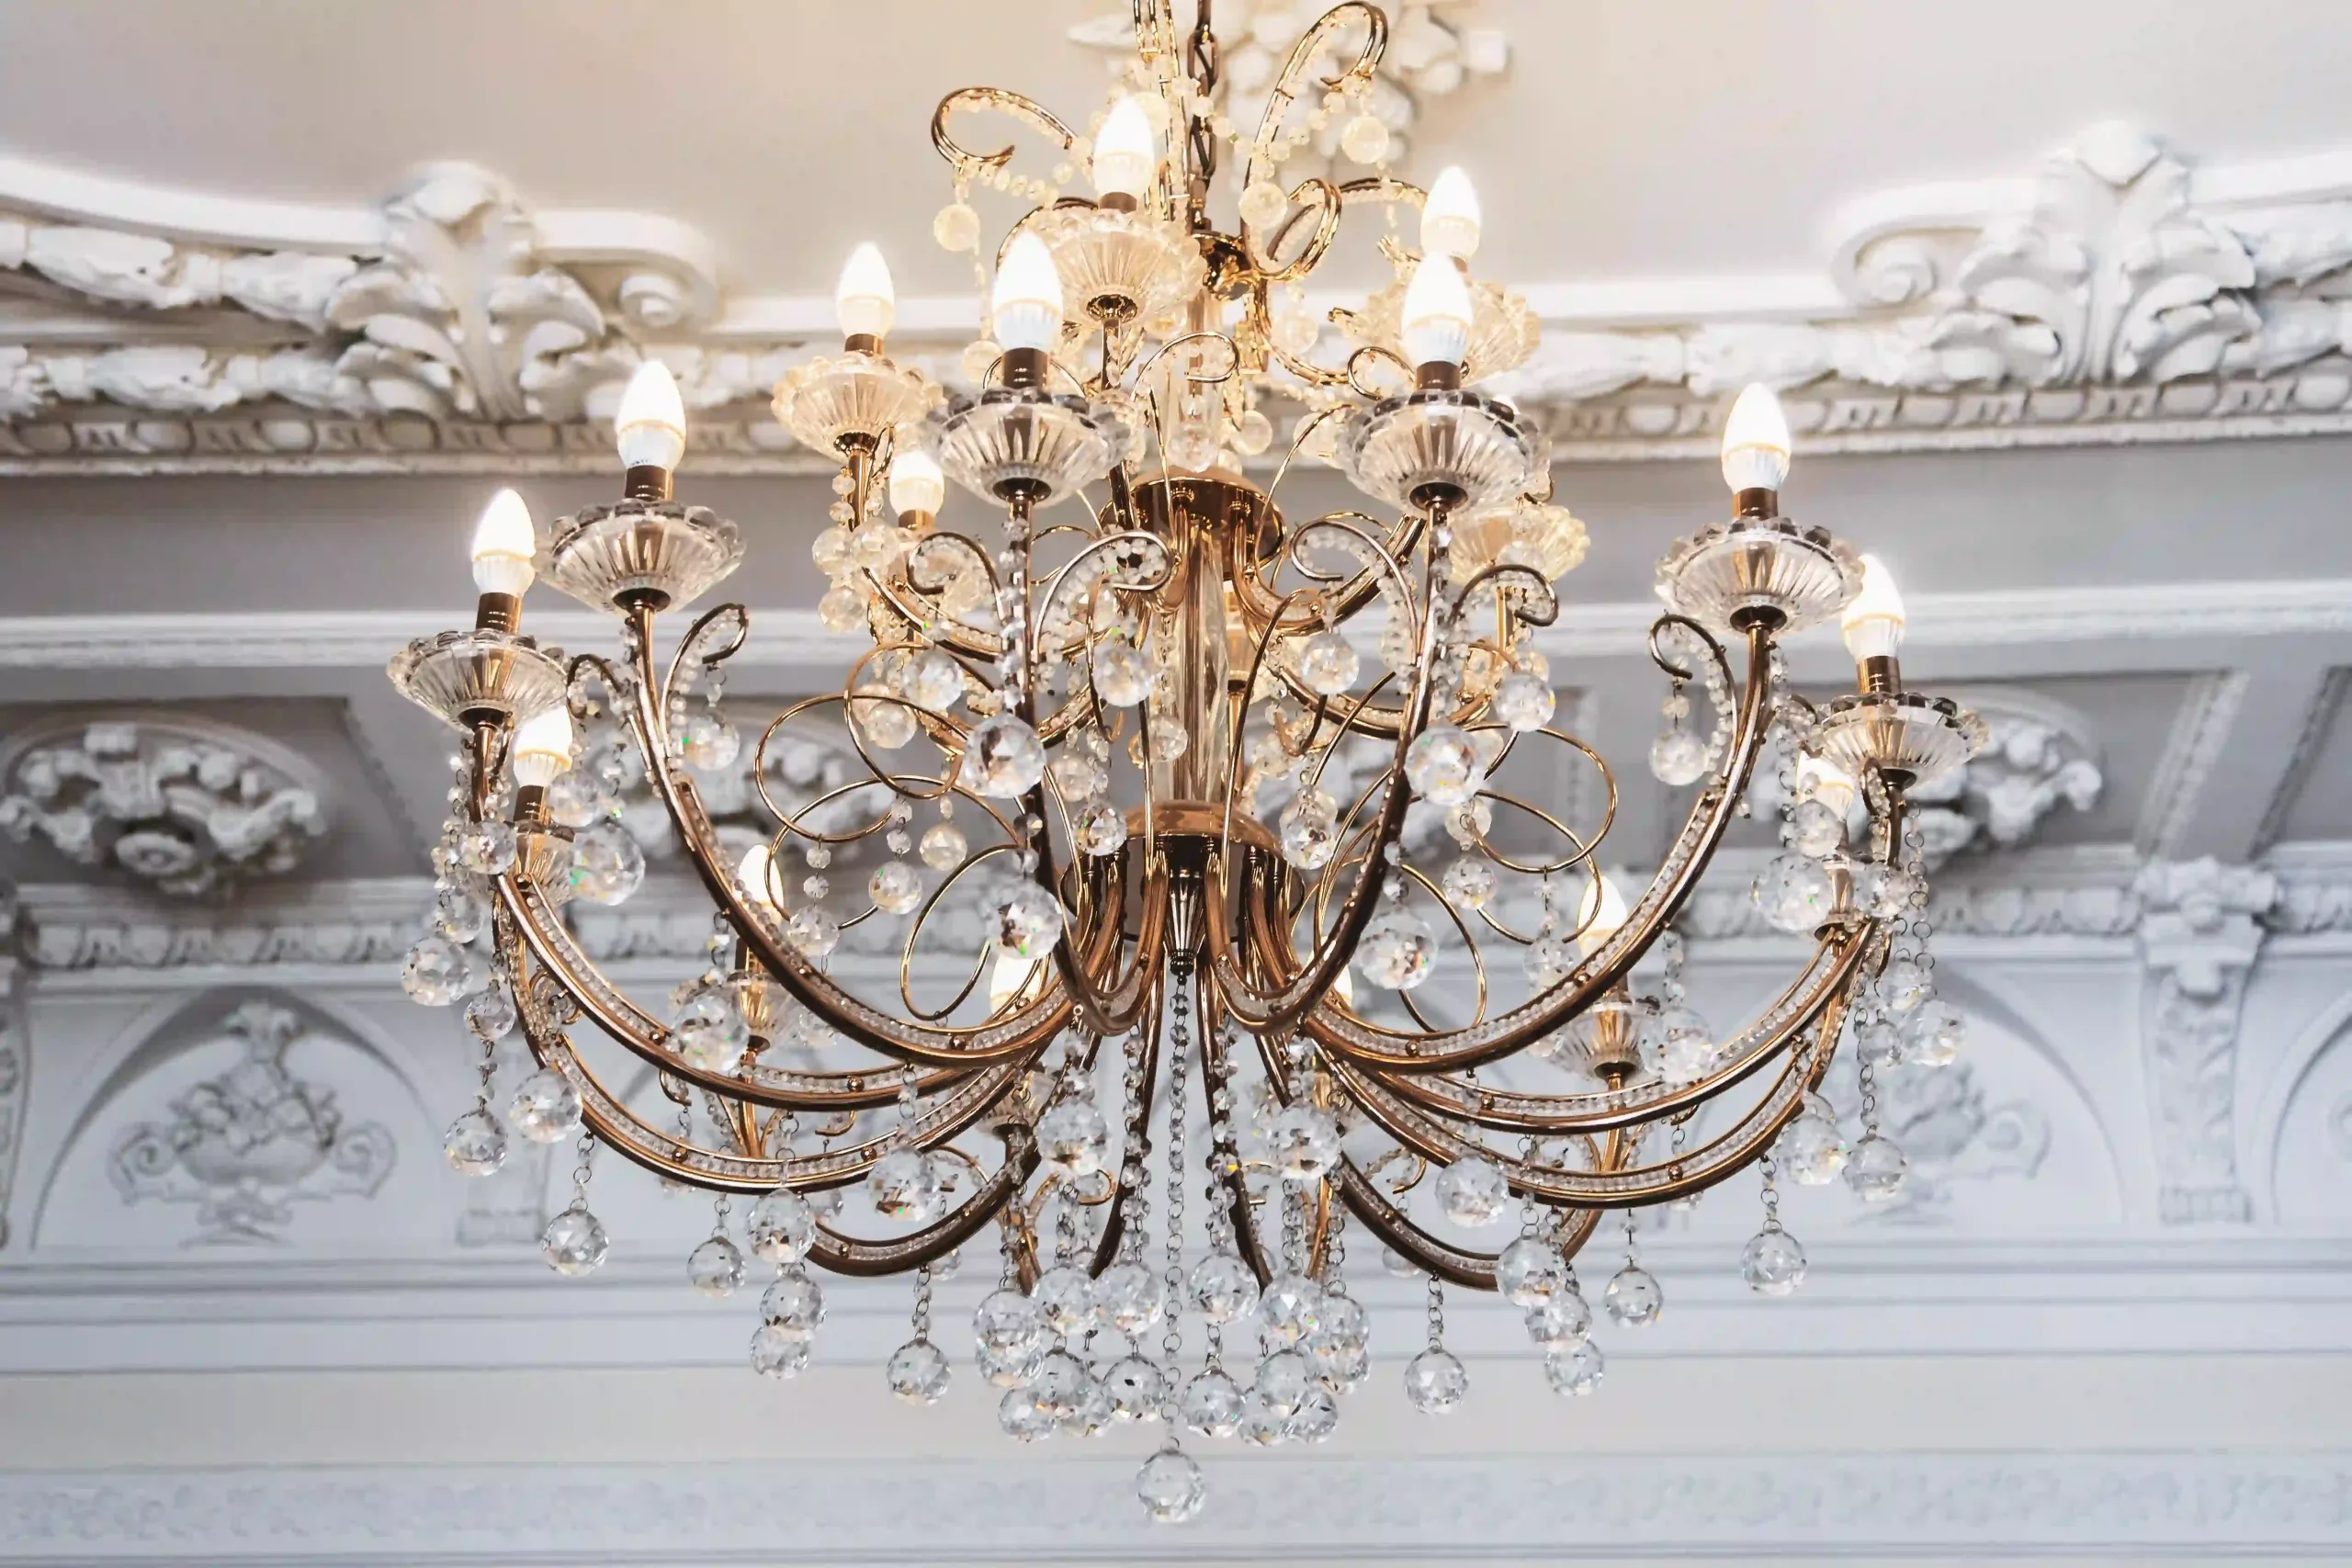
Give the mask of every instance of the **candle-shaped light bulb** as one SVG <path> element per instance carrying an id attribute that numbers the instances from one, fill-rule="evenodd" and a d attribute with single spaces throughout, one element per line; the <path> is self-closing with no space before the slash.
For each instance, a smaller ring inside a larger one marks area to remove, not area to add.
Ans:
<path id="1" fill-rule="evenodd" d="M 887 263 L 876 246 L 870 242 L 858 244 L 851 254 L 840 276 L 835 293 L 837 318 L 843 337 L 867 336 L 878 339 L 888 334 L 895 317 L 895 288 Z"/>
<path id="2" fill-rule="evenodd" d="M 1889 570 L 1876 556 L 1863 555 L 1863 585 L 1854 600 L 1846 606 L 1840 615 L 1840 631 L 1848 650 L 1859 661 L 1878 658 L 1893 658 L 1899 649 L 1906 626 L 1904 603 Z"/>
<path id="3" fill-rule="evenodd" d="M 738 873 L 739 880 L 753 902 L 772 908 L 774 903 L 772 851 L 766 842 L 758 842 L 748 848 L 739 863 Z"/>
<path id="4" fill-rule="evenodd" d="M 1458 166 L 1449 166 L 1442 171 L 1430 186 L 1421 209 L 1420 234 L 1422 251 L 1428 255 L 1449 254 L 1466 261 L 1475 254 L 1480 243 L 1482 217 L 1477 196 L 1465 173 Z"/>
<path id="5" fill-rule="evenodd" d="M 1124 196 L 1139 201 L 1148 189 L 1159 161 L 1152 122 L 1134 96 L 1123 94 L 1113 107 L 1094 140 L 1091 174 L 1099 196 Z"/>
<path id="6" fill-rule="evenodd" d="M 996 340 L 1002 348 L 1049 351 L 1057 340 L 1063 317 L 1064 298 L 1058 273 L 1049 251 L 1035 233 L 1023 231 L 1013 237 L 998 269 L 992 298 L 992 319 Z"/>
<path id="7" fill-rule="evenodd" d="M 1582 928 L 1577 937 L 1579 953 L 1587 956 L 1597 952 L 1627 922 L 1628 909 L 1612 879 L 1602 875 L 1588 886 L 1580 913 Z"/>
<path id="8" fill-rule="evenodd" d="M 513 771 L 518 785 L 544 787 L 571 766 L 572 728 L 568 709 L 560 704 L 528 719 L 516 728 L 514 742 Z"/>
<path id="9" fill-rule="evenodd" d="M 893 457 L 888 472 L 888 499 L 892 509 L 902 516 L 910 513 L 934 514 L 943 507 L 945 491 L 944 474 L 937 458 L 925 450 L 911 447 L 899 450 Z"/>
<path id="10" fill-rule="evenodd" d="M 1754 489 L 1778 491 L 1785 479 L 1791 464 L 1791 437 L 1785 415 L 1775 393 L 1762 383 L 1750 383 L 1737 397 L 1726 422 L 1721 449 L 1722 468 L 1726 483 L 1736 492 Z"/>
<path id="11" fill-rule="evenodd" d="M 1466 351 L 1473 317 L 1472 297 L 1452 256 L 1434 253 L 1418 262 L 1407 290 L 1402 310 L 1402 337 L 1407 357 L 1416 367 L 1430 362 L 1460 366 Z"/>
<path id="12" fill-rule="evenodd" d="M 1797 764 L 1797 777 L 1801 793 L 1823 804 L 1841 818 L 1848 815 L 1858 792 L 1854 778 L 1835 763 L 1809 754 L 1800 754 Z"/>
<path id="13" fill-rule="evenodd" d="M 684 408 L 676 381 L 667 367 L 659 360 L 647 360 L 633 373 L 622 398 L 615 422 L 618 451 L 625 467 L 673 470 L 682 458 L 686 446 Z"/>
<path id="14" fill-rule="evenodd" d="M 471 545 L 471 573 L 479 592 L 521 597 L 535 579 L 533 558 L 537 544 L 532 518 L 523 499 L 513 489 L 503 489 L 494 495 L 481 514 Z"/>
<path id="15" fill-rule="evenodd" d="M 1001 948 L 995 957 L 989 982 L 989 999 L 991 1010 L 1003 1008 L 1028 985 L 1043 961 L 1039 959 L 1023 959 Z"/>

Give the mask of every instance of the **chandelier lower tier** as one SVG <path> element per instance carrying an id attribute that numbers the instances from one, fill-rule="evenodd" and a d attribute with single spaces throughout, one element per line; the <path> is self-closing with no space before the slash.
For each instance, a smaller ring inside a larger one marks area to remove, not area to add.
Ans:
<path id="1" fill-rule="evenodd" d="M 1584 549 L 1583 526 L 1553 501 L 1543 434 L 1474 383 L 1525 360 L 1536 333 L 1523 301 L 1470 275 L 1481 219 L 1457 170 L 1422 192 L 1388 174 L 1367 104 L 1386 25 L 1372 6 L 1341 4 L 1298 40 L 1254 130 L 1226 119 L 1206 21 L 1180 34 L 1162 0 L 1138 0 L 1136 57 L 1088 132 L 993 88 L 951 94 L 932 125 L 956 186 L 933 231 L 952 251 L 974 247 L 979 186 L 1030 200 L 995 258 L 988 335 L 966 355 L 978 390 L 956 396 L 888 354 L 892 285 L 869 246 L 842 274 L 842 349 L 797 367 L 776 389 L 777 417 L 808 446 L 840 457 L 831 524 L 814 544 L 828 626 L 871 638 L 837 693 L 785 706 L 752 751 L 753 829 L 713 803 L 743 743 L 720 693 L 752 616 L 737 604 L 670 626 L 742 558 L 736 525 L 672 494 L 686 436 L 675 383 L 649 359 L 619 405 L 625 495 L 537 532 L 512 491 L 494 500 L 476 537 L 477 624 L 412 644 L 391 677 L 462 736 L 432 930 L 403 970 L 417 1000 L 462 1008 L 481 1051 L 481 1092 L 446 1145 L 460 1170 L 495 1170 L 510 1138 L 579 1142 L 575 1197 L 543 1236 L 560 1273 L 594 1269 L 608 1245 L 586 1195 L 598 1148 L 718 1196 L 715 1229 L 687 1262 L 696 1289 L 734 1292 L 752 1257 L 773 1266 L 751 1352 L 763 1373 L 799 1371 L 825 1311 L 817 1273 L 914 1275 L 913 1334 L 887 1369 L 900 1397 L 939 1399 L 954 1361 L 932 1338 L 933 1286 L 989 1232 L 1000 1276 L 971 1324 L 977 1368 L 1016 1438 L 1159 1423 L 1137 1490 L 1155 1517 L 1189 1517 L 1204 1494 L 1183 1433 L 1271 1442 L 1324 1438 L 1368 1366 L 1368 1320 L 1343 1267 L 1352 1239 L 1429 1283 L 1429 1339 L 1404 1374 L 1420 1409 L 1453 1409 L 1468 1377 L 1441 1339 L 1443 1290 L 1498 1291 L 1521 1309 L 1555 1388 L 1588 1393 L 1601 1372 L 1573 1260 L 1606 1214 L 1623 1213 L 1629 1253 L 1604 1302 L 1620 1325 L 1654 1320 L 1660 1290 L 1632 1255 L 1633 1216 L 1761 1164 L 1765 1218 L 1741 1265 L 1756 1291 L 1786 1294 L 1806 1265 L 1778 1217 L 1776 1182 L 1846 1179 L 1865 1201 L 1895 1193 L 1905 1160 L 1876 1126 L 1871 1074 L 1951 1060 L 1961 1020 L 1934 995 L 1905 794 L 1982 744 L 1974 717 L 1902 685 L 1902 604 L 1877 563 L 1779 514 L 1790 439 L 1771 393 L 1754 387 L 1730 411 L 1723 458 L 1735 505 L 1662 561 L 1651 648 L 1668 719 L 1648 764 L 1690 807 L 1648 886 L 1627 900 L 1599 868 L 1617 788 L 1601 757 L 1561 724 L 1536 637 Z M 1677 915 L 1750 801 L 1779 807 L 1784 849 L 1753 886 L 1765 918 L 1815 944 L 1786 987 L 1741 1027 L 1712 1031 L 1684 999 Z M 582 951 L 564 906 L 628 897 L 644 860 L 617 820 L 633 788 L 667 819 L 713 907 L 708 970 L 660 1004 L 631 998 Z M 1419 251 L 1381 240 L 1399 280 L 1338 321 L 1338 349 L 1295 299 L 1352 213 L 1418 210 Z M 563 658 L 522 631 L 522 596 L 536 580 L 617 618 L 619 655 Z M 1858 691 L 1816 707 L 1784 679 L 1782 639 L 1833 616 L 1859 661 Z M 1293 520 L 1274 494 L 1294 461 L 1331 463 L 1375 506 Z M 1007 115 L 1060 161 L 1049 181 L 956 140 L 962 116 Z M 1370 179 L 1276 181 L 1283 163 L 1330 126 Z M 1859 1057 L 1861 1134 L 1849 1145 L 1821 1089 L 1842 1036 Z M 537 1068 L 494 1111 L 497 1043 L 519 1025 Z M 1280 406 L 1296 409 L 1288 455 L 1263 486 L 1255 467 Z M 1238 149 L 1238 227 L 1211 221 L 1225 144 Z M 949 479 L 979 503 L 970 533 L 942 522 Z M 780 763 L 803 740 L 834 761 L 812 784 Z M 1062 195 L 1074 165 L 1091 170 L 1094 201 Z"/>

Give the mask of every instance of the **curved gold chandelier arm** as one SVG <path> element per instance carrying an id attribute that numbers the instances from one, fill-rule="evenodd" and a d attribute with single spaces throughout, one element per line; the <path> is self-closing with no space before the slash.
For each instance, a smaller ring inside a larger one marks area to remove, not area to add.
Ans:
<path id="1" fill-rule="evenodd" d="M 1494 1266 L 1498 1255 L 1463 1250 L 1435 1236 L 1418 1224 L 1386 1196 L 1351 1156 L 1344 1156 L 1337 1171 L 1338 1191 L 1351 1213 L 1382 1242 L 1430 1275 L 1460 1287 L 1486 1291 L 1497 1290 Z M 1574 1259 L 1598 1226 L 1603 1210 L 1563 1210 L 1555 1225 L 1545 1234 L 1566 1259 Z"/>
<path id="2" fill-rule="evenodd" d="M 1325 1001 L 1304 1013 L 1300 1026 L 1332 1055 L 1362 1066 L 1425 1074 L 1462 1070 L 1509 1055 L 1581 1013 L 1626 976 L 1681 909 L 1736 811 L 1770 724 L 1771 632 L 1760 624 L 1748 628 L 1748 671 L 1724 763 L 1694 800 L 1689 818 L 1662 866 L 1630 911 L 1626 924 L 1558 983 L 1510 1012 L 1478 1025 L 1413 1037 L 1380 1028 Z M 1280 933 L 1266 931 L 1266 920 L 1278 912 L 1264 908 L 1262 901 L 1248 907 L 1263 952 Z"/>
<path id="3" fill-rule="evenodd" d="M 911 1024 L 877 1010 L 843 990 L 786 940 L 771 914 L 744 897 L 729 869 L 717 863 L 718 840 L 692 781 L 682 776 L 673 757 L 658 694 L 667 688 L 656 680 L 651 650 L 654 611 L 639 604 L 629 610 L 627 633 L 637 679 L 632 683 L 634 724 L 646 771 L 707 889 L 760 964 L 804 1006 L 856 1043 L 899 1060 L 932 1066 L 965 1066 L 1031 1055 L 1054 1037 L 1071 1015 L 1070 1002 L 1056 990 L 1012 1018 L 986 1024 L 967 1033 Z M 691 635 L 679 652 L 680 660 L 695 644 Z"/>
<path id="4" fill-rule="evenodd" d="M 1023 95 L 997 87 L 975 86 L 956 89 L 941 98 L 931 121 L 932 139 L 936 151 L 954 166 L 959 180 L 977 179 L 1011 164 L 1015 149 L 1010 144 L 989 152 L 976 152 L 959 144 L 946 129 L 949 116 L 956 111 L 1001 113 L 1057 142 L 1059 148 L 1067 152 L 1076 141 L 1075 133 L 1048 110 Z"/>

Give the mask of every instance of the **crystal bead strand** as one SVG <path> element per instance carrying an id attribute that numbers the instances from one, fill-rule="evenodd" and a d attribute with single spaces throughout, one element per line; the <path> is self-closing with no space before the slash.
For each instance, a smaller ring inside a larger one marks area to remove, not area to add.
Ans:
<path id="1" fill-rule="evenodd" d="M 1604 1306 L 1612 1321 L 1623 1326 L 1640 1327 L 1655 1324 L 1663 1310 L 1662 1290 L 1655 1276 L 1641 1266 L 1638 1256 L 1634 1211 L 1627 1208 L 1623 1215 L 1625 1244 L 1625 1264 L 1604 1289 Z"/>
<path id="2" fill-rule="evenodd" d="M 1790 1295 L 1803 1283 L 1808 1263 L 1801 1245 L 1783 1229 L 1779 1215 L 1778 1168 L 1775 1156 L 1770 1152 L 1759 1162 L 1764 1218 L 1760 1231 L 1746 1245 L 1741 1260 L 1742 1278 L 1758 1294 L 1776 1298 Z"/>
<path id="3" fill-rule="evenodd" d="M 930 1339 L 933 1281 L 933 1268 L 926 1263 L 916 1270 L 911 1323 L 911 1338 L 894 1352 L 886 1367 L 886 1379 L 892 1392 L 904 1402 L 914 1404 L 933 1404 L 944 1395 L 951 1379 L 951 1368 L 946 1357 Z"/>
<path id="4" fill-rule="evenodd" d="M 494 1094 L 497 1041 L 474 1031 L 473 1035 L 479 1044 L 479 1087 L 475 1105 L 454 1121 L 445 1134 L 443 1150 L 451 1168 L 468 1176 L 488 1176 L 502 1168 L 510 1150 L 505 1130 L 491 1108 Z"/>
<path id="5" fill-rule="evenodd" d="M 714 1227 L 711 1235 L 693 1250 L 687 1261 L 688 1280 L 696 1291 L 708 1297 L 722 1298 L 731 1295 L 743 1280 L 745 1267 L 743 1256 L 729 1235 L 728 1223 L 731 1209 L 730 1198 L 721 1193 L 714 1201 Z"/>
<path id="6" fill-rule="evenodd" d="M 1443 1284 L 1432 1274 L 1427 1281 L 1427 1348 L 1408 1363 L 1405 1371 L 1405 1390 L 1414 1406 L 1427 1415 L 1446 1415 L 1456 1409 L 1469 1388 L 1467 1371 L 1462 1361 L 1443 1348 Z"/>
<path id="7" fill-rule="evenodd" d="M 604 1226 L 587 1207 L 588 1186 L 593 1173 L 597 1143 L 593 1134 L 583 1132 L 577 1140 L 571 1203 L 549 1221 L 542 1233 L 542 1248 L 550 1266 L 560 1274 L 577 1277 L 595 1270 L 606 1258 L 609 1242 Z"/>

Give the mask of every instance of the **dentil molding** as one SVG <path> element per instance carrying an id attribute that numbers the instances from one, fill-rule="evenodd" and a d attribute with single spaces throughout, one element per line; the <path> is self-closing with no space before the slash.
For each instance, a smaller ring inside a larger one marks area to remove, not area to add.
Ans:
<path id="1" fill-rule="evenodd" d="M 633 365 L 656 355 L 679 373 L 693 422 L 696 468 L 712 473 L 828 470 L 831 457 L 796 449 L 763 405 L 786 369 L 834 343 L 828 296 L 724 296 L 700 234 L 657 214 L 537 209 L 492 173 L 438 165 L 375 207 L 337 208 L 238 200 L 128 184 L 0 157 L 0 263 L 33 296 L 0 333 L 0 472 L 551 472 L 609 468 L 606 419 Z M 2213 439 L 2352 431 L 2352 309 L 2338 297 L 2352 263 L 2352 150 L 2268 163 L 2202 165 L 2139 130 L 2095 128 L 2030 176 L 1883 191 L 1841 213 L 1822 276 L 1636 281 L 1515 280 L 1545 327 L 1538 355 L 1496 387 L 1538 412 L 1563 459 L 1645 458 L 1711 451 L 1731 393 L 1751 379 L 1782 388 L 1791 422 L 1810 451 L 1898 451 Z M 903 299 L 893 352 L 955 386 L 968 382 L 960 352 L 978 321 L 973 299 Z M 1487 42 L 1430 22 L 1461 58 L 1498 63 Z M 1421 70 L 1448 74 L 1435 35 Z"/>

